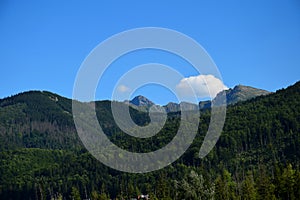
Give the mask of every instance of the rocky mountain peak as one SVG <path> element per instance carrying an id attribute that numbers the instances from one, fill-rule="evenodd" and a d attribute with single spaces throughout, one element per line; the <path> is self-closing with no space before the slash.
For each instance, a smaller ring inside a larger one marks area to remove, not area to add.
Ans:
<path id="1" fill-rule="evenodd" d="M 154 105 L 154 103 L 145 97 L 141 95 L 139 95 L 135 97 L 129 102 L 132 104 L 136 106 L 137 106 L 152 107 L 150 106 Z"/>

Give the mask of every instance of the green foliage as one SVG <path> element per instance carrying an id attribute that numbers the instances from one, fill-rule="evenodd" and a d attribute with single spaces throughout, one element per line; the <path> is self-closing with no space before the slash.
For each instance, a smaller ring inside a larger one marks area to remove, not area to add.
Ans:
<path id="1" fill-rule="evenodd" d="M 210 199 L 214 199 L 215 193 L 214 194 L 215 190 L 214 184 L 206 182 L 205 182 L 204 178 L 202 174 L 199 174 L 192 170 L 188 176 L 178 183 L 177 184 L 178 189 L 180 190 L 179 199 L 192 199 L 196 200 L 201 199 L 205 199 L 209 200 Z"/>
<path id="2" fill-rule="evenodd" d="M 74 200 L 81 200 L 80 194 L 78 189 L 76 187 L 72 187 L 71 194 L 71 199 Z"/>
<path id="3" fill-rule="evenodd" d="M 216 199 L 222 199 L 226 200 L 233 199 L 237 199 L 236 196 L 235 192 L 236 184 L 232 179 L 232 177 L 230 173 L 226 170 L 223 170 L 223 171 L 222 175 L 218 176 L 215 182 L 216 186 Z"/>
<path id="4" fill-rule="evenodd" d="M 245 200 L 256 200 L 257 198 L 257 192 L 256 190 L 254 181 L 253 176 L 251 173 L 248 173 L 245 179 L 242 183 L 242 191 L 241 198 Z"/>
<path id="5" fill-rule="evenodd" d="M 0 100 L 0 199 L 82 199 L 86 198 L 97 199 L 130 199 L 142 194 L 149 194 L 151 199 L 276 199 L 285 199 L 292 200 L 300 198 L 300 81 L 294 85 L 288 88 L 269 95 L 260 97 L 236 104 L 228 107 L 225 126 L 221 136 L 215 148 L 203 159 L 199 159 L 198 154 L 210 120 L 210 110 L 201 113 L 199 131 L 192 145 L 180 159 L 171 165 L 161 170 L 145 174 L 131 174 L 123 173 L 110 169 L 93 158 L 83 147 L 76 133 L 71 113 L 71 101 L 52 93 L 35 91 L 23 93 L 15 96 Z M 134 138 L 122 132 L 113 121 L 109 101 L 96 102 L 97 116 L 104 131 L 113 142 L 122 148 L 135 152 L 148 152 L 161 148 L 171 140 L 177 132 L 180 122 L 180 113 L 169 113 L 167 121 L 163 129 L 153 137 L 144 139 Z M 148 114 L 131 108 L 130 113 L 134 121 L 142 126 L 150 122 Z"/>

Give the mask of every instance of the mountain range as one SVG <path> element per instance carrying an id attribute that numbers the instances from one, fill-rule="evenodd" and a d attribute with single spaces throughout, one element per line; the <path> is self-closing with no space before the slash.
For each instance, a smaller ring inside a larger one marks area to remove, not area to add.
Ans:
<path id="1" fill-rule="evenodd" d="M 47 91 L 28 91 L 9 97 L 0 100 L 0 149 L 2 144 L 4 147 L 18 145 L 29 147 L 41 147 L 44 145 L 54 148 L 73 148 L 81 144 L 76 133 L 72 116 L 72 100 Z M 134 121 L 140 125 L 147 124 L 150 120 L 147 112 L 151 106 L 160 106 L 155 104 L 144 96 L 139 95 L 129 101 L 122 102 L 118 102 L 121 106 L 129 104 L 131 108 L 130 111 Z M 226 91 L 227 101 L 229 105 L 237 103 L 263 95 L 270 94 L 269 92 L 251 87 L 240 85 Z M 103 101 L 96 101 L 96 109 L 99 119 L 103 125 L 105 130 L 111 133 L 111 128 L 115 126 L 113 118 L 110 109 L 110 101 L 107 100 Z M 199 102 L 199 106 L 188 102 L 174 103 L 169 103 L 163 107 L 169 113 L 175 113 L 180 111 L 180 106 L 184 105 L 189 110 L 202 109 L 206 109 L 210 108 L 210 101 Z M 40 143 L 41 139 L 45 143 Z M 63 139 L 59 136 L 64 135 Z M 34 140 L 31 139 L 34 135 Z"/>
<path id="2" fill-rule="evenodd" d="M 232 89 L 225 90 L 226 94 L 226 101 L 227 105 L 232 105 L 238 102 L 240 102 L 248 100 L 262 95 L 266 95 L 270 94 L 270 92 L 265 90 L 259 89 L 253 87 L 241 85 L 237 85 Z M 211 103 L 210 99 L 206 101 L 200 101 L 198 105 L 192 103 L 186 102 L 177 103 L 171 102 L 166 105 L 163 106 L 167 112 L 176 112 L 180 111 L 180 106 L 184 105 L 187 110 L 190 110 L 201 109 L 201 110 L 210 108 L 211 104 Z M 134 97 L 131 101 L 126 101 L 124 102 L 128 103 L 135 108 L 144 111 L 148 109 L 152 106 L 155 105 L 152 101 L 141 95 Z M 216 98 L 222 94 L 218 93 Z"/>
<path id="3" fill-rule="evenodd" d="M 193 200 L 204 199 L 298 199 L 300 192 L 300 81 L 293 85 L 272 93 L 244 86 L 237 86 L 226 91 L 228 105 L 225 124 L 219 140 L 211 152 L 203 159 L 199 159 L 199 150 L 209 126 L 210 118 L 210 109 L 203 109 L 201 113 L 198 133 L 188 150 L 176 161 L 163 169 L 145 174 L 134 174 L 124 173 L 111 169 L 95 159 L 83 146 L 78 136 L 74 125 L 72 113 L 72 100 L 47 91 L 30 91 L 11 96 L 0 100 L 0 199 L 128 199 L 137 198 L 141 194 L 149 194 L 150 199 L 189 199 Z M 95 101 L 97 115 L 100 124 L 107 137 L 119 147 L 132 152 L 144 153 L 154 151 L 163 147 L 173 139 L 180 125 L 180 113 L 175 112 L 178 104 L 170 103 L 165 106 L 168 111 L 168 117 L 162 130 L 150 138 L 136 138 L 122 132 L 114 121 L 111 109 L 111 101 Z M 147 125 L 150 121 L 148 113 L 138 108 L 151 106 L 155 104 L 141 95 L 127 102 L 117 102 L 120 106 L 135 105 L 130 107 L 130 114 L 134 122 L 140 125 Z M 198 104 L 203 105 L 209 107 L 204 101 Z"/>

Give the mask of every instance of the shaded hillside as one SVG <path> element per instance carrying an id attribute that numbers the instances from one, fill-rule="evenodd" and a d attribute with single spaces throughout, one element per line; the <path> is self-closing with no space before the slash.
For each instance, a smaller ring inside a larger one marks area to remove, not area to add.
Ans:
<path id="1" fill-rule="evenodd" d="M 244 102 L 240 102 L 234 105 L 228 107 L 226 121 L 221 138 L 212 154 L 217 154 L 219 160 L 215 163 L 222 161 L 228 163 L 233 167 L 237 161 L 246 168 L 248 168 L 261 162 L 266 163 L 290 163 L 299 164 L 300 154 L 300 82 L 295 83 L 297 84 L 281 90 L 267 96 L 261 96 Z"/>
<path id="2" fill-rule="evenodd" d="M 6 98 L 0 100 L 0 149 L 7 148 L 29 147 L 38 148 L 65 149 L 75 149 L 82 148 L 81 142 L 78 137 L 76 132 L 72 115 L 72 102 L 71 100 L 49 92 L 43 91 L 29 91 L 31 92 L 26 92 Z M 121 131 L 116 126 L 110 109 L 111 105 L 111 101 L 96 101 L 96 111 L 100 124 L 108 135 Z M 149 118 L 146 113 L 136 110 L 130 107 L 130 112 L 134 120 L 137 124 L 142 125 L 149 122 Z M 124 106 L 126 106 L 124 103 L 118 103 Z"/>
<path id="3" fill-rule="evenodd" d="M 80 143 L 77 138 L 73 121 L 71 107 L 71 102 L 70 100 L 49 92 L 33 91 L 29 92 L 26 92 L 0 100 L 0 133 L 1 137 L 0 144 L 0 148 L 27 147 L 52 148 L 72 148 L 79 145 Z"/>

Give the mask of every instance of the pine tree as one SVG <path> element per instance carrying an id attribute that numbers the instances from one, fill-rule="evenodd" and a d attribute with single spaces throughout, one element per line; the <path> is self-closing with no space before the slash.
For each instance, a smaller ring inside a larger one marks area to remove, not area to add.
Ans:
<path id="1" fill-rule="evenodd" d="M 81 199 L 79 191 L 76 187 L 72 187 L 71 195 L 71 199 L 74 200 L 81 200 Z"/>
<path id="2" fill-rule="evenodd" d="M 245 200 L 256 200 L 257 198 L 257 194 L 254 183 L 253 177 L 251 173 L 248 173 L 245 179 L 242 184 L 242 199 Z"/>

